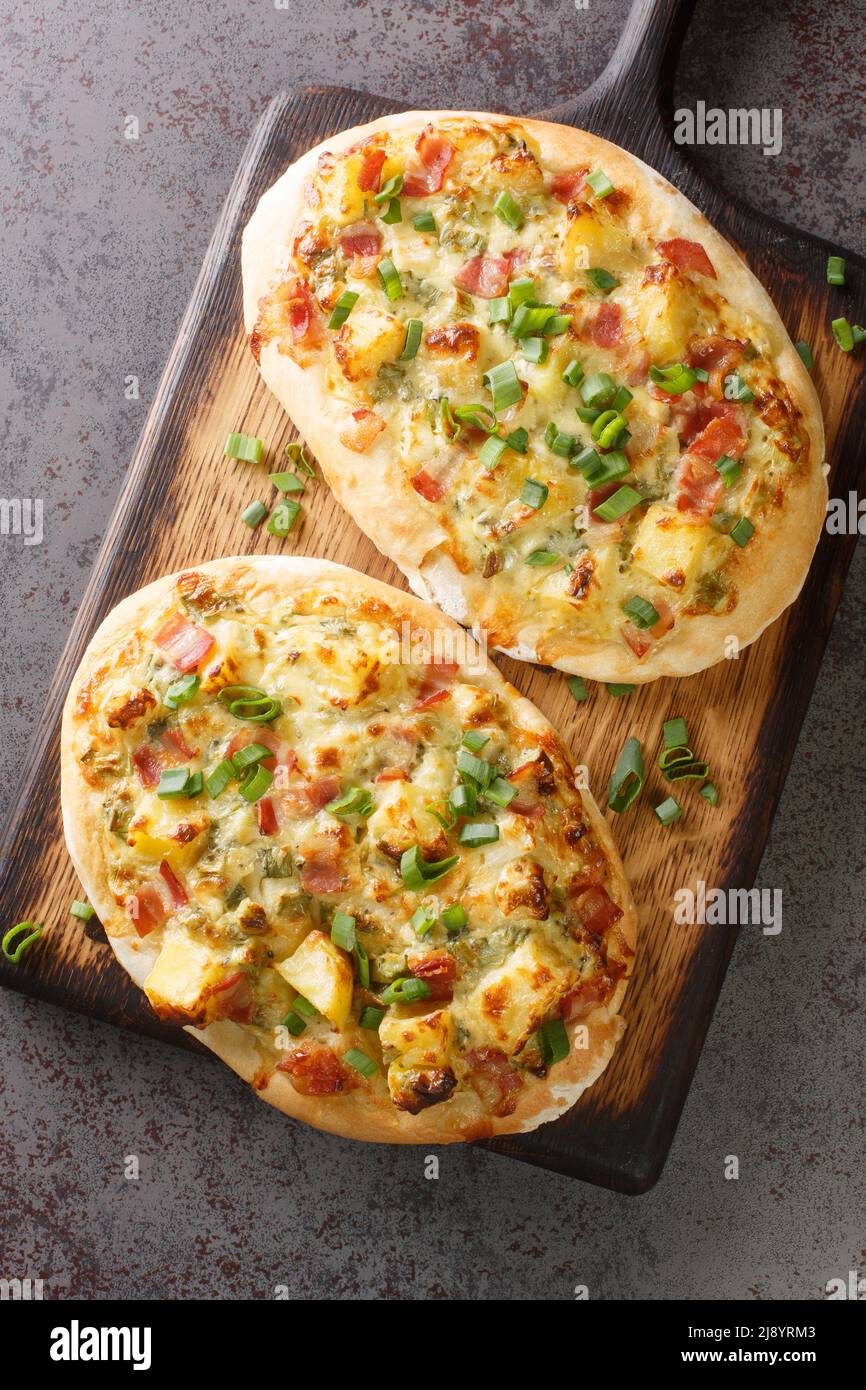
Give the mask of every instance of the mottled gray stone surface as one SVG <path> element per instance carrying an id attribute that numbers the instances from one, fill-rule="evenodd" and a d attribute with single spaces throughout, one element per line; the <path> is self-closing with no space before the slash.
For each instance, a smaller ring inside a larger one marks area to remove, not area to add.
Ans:
<path id="1" fill-rule="evenodd" d="M 440 1181 L 424 1180 L 421 1153 L 361 1148 L 288 1124 L 218 1066 L 7 993 L 0 998 L 3 1091 L 0 1100 L 0 1277 L 43 1277 L 47 1296 L 267 1297 L 282 1283 L 300 1297 L 565 1298 L 584 1283 L 594 1298 L 819 1298 L 827 1279 L 866 1264 L 863 1229 L 863 718 L 866 564 L 858 554 L 759 879 L 784 891 L 784 931 L 773 939 L 746 930 L 736 952 L 666 1172 L 652 1194 L 629 1200 L 478 1151 L 442 1151 Z M 259 112 L 280 87 L 333 82 L 389 93 L 413 104 L 545 106 L 589 81 L 610 53 L 627 7 L 621 3 L 482 3 L 427 0 L 357 3 L 177 0 L 3 7 L 0 95 L 0 209 L 4 229 L 1 392 L 3 404 L 2 496 L 44 497 L 46 537 L 38 548 L 0 536 L 0 658 L 5 810 L 43 688 L 49 680 L 238 158 Z M 699 3 L 679 72 L 677 103 L 782 107 L 785 148 L 775 161 L 752 149 L 704 149 L 698 157 L 713 179 L 782 216 L 863 251 L 864 4 Z M 740 1181 L 723 1180 L 727 1154 L 740 1156 Z M 140 1181 L 124 1180 L 124 1156 L 140 1157 Z M 139 116 L 141 140 L 122 138 L 126 115 Z M 128 374 L 140 378 L 140 400 L 123 398 Z"/>

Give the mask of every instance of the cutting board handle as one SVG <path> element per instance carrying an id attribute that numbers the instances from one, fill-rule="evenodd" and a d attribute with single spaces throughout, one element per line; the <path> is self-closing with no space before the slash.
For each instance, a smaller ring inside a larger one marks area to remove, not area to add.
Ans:
<path id="1" fill-rule="evenodd" d="M 543 113 L 546 118 L 585 128 L 625 146 L 633 153 L 643 157 L 651 155 L 664 131 L 669 130 L 667 118 L 672 108 L 673 80 L 680 51 L 696 0 L 634 0 L 615 50 L 603 71 L 588 89 L 554 109 Z"/>

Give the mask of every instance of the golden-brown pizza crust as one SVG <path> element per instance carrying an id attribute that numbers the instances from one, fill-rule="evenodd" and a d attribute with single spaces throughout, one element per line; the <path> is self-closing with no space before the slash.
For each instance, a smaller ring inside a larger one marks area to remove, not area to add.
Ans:
<path id="1" fill-rule="evenodd" d="M 625 1027 L 619 1012 L 627 986 L 636 935 L 636 910 L 620 859 L 606 823 L 588 791 L 580 791 L 595 837 L 605 850 L 623 915 L 617 925 L 626 948 L 627 967 L 608 1003 L 568 1028 L 586 1027 L 587 1047 L 573 1046 L 568 1057 L 552 1069 L 546 1081 L 525 1086 L 513 1115 L 482 1120 L 470 1096 L 460 1096 L 413 1117 L 373 1095 L 368 1083 L 359 1077 L 357 1088 L 344 1096 L 322 1097 L 299 1095 L 285 1074 L 264 1075 L 263 1055 L 252 1032 L 238 1024 L 221 1020 L 202 1030 L 188 1029 L 274 1105 L 289 1115 L 343 1136 L 375 1142 L 446 1143 L 532 1129 L 564 1113 L 605 1068 Z M 78 760 L 85 726 L 75 707 L 82 687 L 107 660 L 114 662 L 142 624 L 152 625 L 159 612 L 170 607 L 177 574 L 163 577 L 122 601 L 105 619 L 86 650 L 64 706 L 61 742 L 62 810 L 67 846 L 87 897 L 96 910 L 118 960 L 140 987 L 152 967 L 159 949 L 150 937 L 138 938 L 109 889 L 101 836 L 102 798 L 83 778 Z M 265 613 L 300 592 L 333 593 L 353 606 L 376 602 L 387 621 L 406 622 L 431 634 L 438 631 L 460 636 L 456 623 L 419 599 L 330 561 L 297 557 L 230 557 L 196 566 L 196 573 L 213 576 L 247 603 Z M 472 682 L 495 691 L 524 728 L 553 739 L 570 769 L 573 765 L 545 717 L 503 678 L 491 662 L 479 673 L 480 654 L 472 659 Z"/>
<path id="2" fill-rule="evenodd" d="M 250 333 L 256 322 L 259 301 L 282 271 L 298 225 L 305 218 L 304 187 L 323 151 L 338 153 L 376 133 L 458 118 L 505 127 L 517 120 L 538 143 L 546 169 L 564 173 L 578 165 L 602 166 L 617 187 L 628 191 L 659 239 L 681 237 L 702 242 L 717 272 L 717 288 L 730 303 L 759 320 L 808 437 L 808 460 L 793 481 L 783 514 L 774 525 L 764 525 L 737 558 L 735 580 L 740 598 L 732 614 L 692 616 L 639 661 L 622 642 L 540 640 L 530 623 L 515 632 L 507 611 L 487 619 L 501 649 L 523 660 L 537 660 L 595 680 L 637 683 L 694 673 L 724 658 L 732 637 L 741 648 L 755 640 L 800 593 L 826 514 L 827 492 L 822 413 L 814 386 L 768 294 L 729 244 L 678 190 L 651 168 L 622 149 L 588 132 L 528 118 L 459 111 L 414 111 L 395 114 L 332 136 L 300 158 L 263 196 L 244 234 L 242 253 L 245 327 Z M 262 345 L 259 365 L 263 376 L 313 450 L 335 495 L 375 544 L 399 566 L 414 590 L 469 627 L 482 606 L 490 614 L 489 588 L 481 575 L 461 573 L 443 547 L 447 537 L 403 476 L 390 463 L 385 435 L 360 456 L 342 445 L 338 438 L 346 407 L 325 391 L 319 372 L 305 371 L 271 342 Z M 388 484 L 368 487 L 371 470 Z"/>

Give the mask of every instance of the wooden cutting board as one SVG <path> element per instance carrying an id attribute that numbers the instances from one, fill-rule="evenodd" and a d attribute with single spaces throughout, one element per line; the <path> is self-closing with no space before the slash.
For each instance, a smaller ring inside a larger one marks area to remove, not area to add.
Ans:
<path id="1" fill-rule="evenodd" d="M 626 1192 L 644 1191 L 658 1176 L 666 1158 L 735 940 L 734 928 L 674 925 L 672 893 L 699 881 L 722 888 L 752 885 L 810 696 L 856 537 L 824 535 L 803 594 L 794 608 L 741 656 L 687 681 L 662 681 L 620 700 L 595 685 L 586 704 L 574 704 L 559 673 L 500 659 L 506 677 L 544 710 L 591 773 L 592 790 L 603 806 L 610 772 L 626 736 L 641 737 L 650 771 L 643 800 L 613 826 L 640 906 L 639 954 L 626 1003 L 627 1035 L 607 1073 L 566 1117 L 527 1136 L 496 1141 L 491 1147 L 514 1157 Z M 346 90 L 317 89 L 273 100 L 249 144 L 220 219 L 48 698 L 28 762 L 29 774 L 4 834 L 0 871 L 3 927 L 25 917 L 45 923 L 44 941 L 15 968 L 0 959 L 0 981 L 25 992 L 155 1036 L 196 1047 L 183 1033 L 160 1024 L 112 957 L 99 927 L 84 929 L 67 911 L 80 889 L 63 847 L 59 807 L 58 746 L 61 703 L 87 641 L 110 607 L 154 577 L 222 555 L 295 552 L 328 557 L 400 586 L 404 580 L 342 512 L 320 480 L 311 490 L 302 527 L 284 543 L 242 525 L 240 511 L 255 497 L 269 498 L 265 470 L 223 459 L 226 434 L 237 429 L 264 438 L 275 467 L 294 431 L 260 381 L 243 334 L 239 256 L 241 232 L 259 197 L 293 159 L 325 136 L 398 108 L 388 101 Z M 828 245 L 723 198 L 701 180 L 671 143 L 669 102 L 674 64 L 692 4 L 638 0 L 610 66 L 588 92 L 548 116 L 612 138 L 672 179 L 743 254 L 774 299 L 792 336 L 813 345 L 833 469 L 830 495 L 846 497 L 855 486 L 866 417 L 861 354 L 844 355 L 833 343 L 829 321 L 843 312 L 851 322 L 866 322 L 866 261 L 846 252 L 850 290 L 830 289 L 824 279 Z M 662 829 L 651 810 L 670 789 L 654 768 L 664 719 L 683 715 L 697 750 L 710 761 L 722 800 L 716 809 L 686 790 L 684 817 L 673 829 Z"/>

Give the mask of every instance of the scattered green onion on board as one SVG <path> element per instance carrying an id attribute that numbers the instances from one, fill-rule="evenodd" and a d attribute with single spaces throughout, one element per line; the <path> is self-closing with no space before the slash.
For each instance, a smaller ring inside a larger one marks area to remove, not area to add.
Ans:
<path id="1" fill-rule="evenodd" d="M 588 691 L 584 679 L 579 676 L 572 676 L 567 679 L 567 686 L 574 700 L 579 703 L 585 701 L 588 697 Z"/>
<path id="2" fill-rule="evenodd" d="M 40 937 L 44 929 L 43 925 L 28 921 L 24 921 L 17 924 L 7 931 L 0 942 L 0 947 L 4 956 L 10 963 L 18 964 L 24 954 Z"/>
<path id="3" fill-rule="evenodd" d="M 829 255 L 827 262 L 826 278 L 828 284 L 836 286 L 845 286 L 845 272 L 846 264 L 843 257 L 836 255 Z"/>
<path id="4" fill-rule="evenodd" d="M 72 901 L 70 908 L 70 914 L 82 921 L 89 921 L 95 916 L 95 909 L 88 903 L 76 899 Z"/>
<path id="5" fill-rule="evenodd" d="M 246 507 L 241 516 L 242 522 L 251 529 L 257 528 L 268 515 L 268 508 L 262 501 L 257 500 Z"/>
<path id="6" fill-rule="evenodd" d="M 644 784 L 645 776 L 645 769 L 640 742 L 636 737 L 630 737 L 624 745 L 609 783 L 608 807 L 617 813 L 621 813 L 628 809 L 639 794 Z"/>
<path id="7" fill-rule="evenodd" d="M 261 461 L 264 455 L 264 443 L 260 438 L 240 433 L 229 433 L 223 455 L 241 461 L 257 463 Z"/>
<path id="8" fill-rule="evenodd" d="M 668 797 L 664 801 L 654 808 L 655 814 L 661 823 L 665 826 L 670 825 L 682 815 L 682 808 L 676 800 L 672 797 Z"/>

